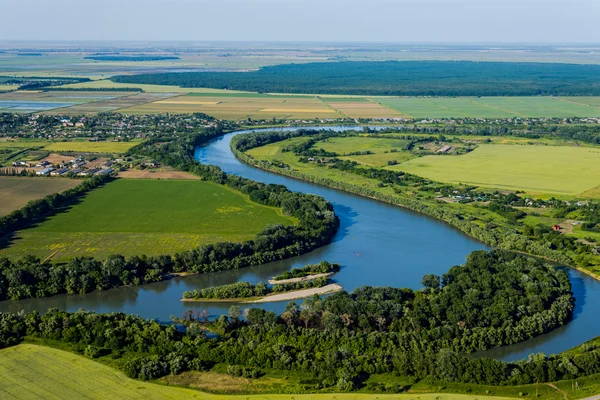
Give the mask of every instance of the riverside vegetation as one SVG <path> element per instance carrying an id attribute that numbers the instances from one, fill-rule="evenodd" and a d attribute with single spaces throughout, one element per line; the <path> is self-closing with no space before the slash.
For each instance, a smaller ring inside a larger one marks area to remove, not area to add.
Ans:
<path id="1" fill-rule="evenodd" d="M 430 275 L 424 277 L 425 290 L 363 287 L 350 293 L 340 292 L 323 299 L 316 296 L 305 301 L 302 308 L 291 302 L 280 316 L 256 307 L 245 311 L 245 320 L 239 307 L 233 306 L 229 314 L 211 323 L 192 314 L 185 319 L 186 331 L 121 313 L 99 314 L 82 311 L 71 313 L 53 310 L 42 316 L 36 313 L 0 314 L 0 347 L 13 346 L 25 340 L 36 340 L 50 344 L 63 344 L 92 358 L 110 355 L 114 364 L 132 378 L 153 379 L 186 371 L 205 371 L 220 363 L 231 365 L 231 371 L 248 371 L 247 376 L 260 375 L 263 368 L 295 371 L 313 376 L 299 390 L 345 391 L 359 389 L 372 374 L 394 374 L 418 380 L 432 378 L 443 381 L 495 385 L 514 385 L 574 378 L 600 372 L 600 353 L 596 344 L 585 345 L 575 351 L 549 357 L 537 355 L 516 363 L 507 363 L 492 359 L 468 357 L 466 353 L 520 341 L 549 331 L 567 322 L 572 315 L 573 301 L 568 275 L 533 258 L 495 249 L 491 252 L 477 251 L 469 255 L 464 265 L 454 267 L 441 277 Z M 207 338 L 202 328 L 208 328 L 222 334 L 217 338 Z M 403 391 L 409 387 L 394 387 L 394 391 Z"/>
<path id="2" fill-rule="evenodd" d="M 282 281 L 281 283 L 276 283 L 269 287 L 265 282 L 260 282 L 256 284 L 252 284 L 248 282 L 238 282 L 231 284 L 184 292 L 183 297 L 184 300 L 217 299 L 220 300 L 240 300 L 266 296 L 270 294 L 275 294 L 313 288 L 320 288 L 325 286 L 329 283 L 329 279 L 324 276 L 318 276 L 311 278 L 311 275 L 324 274 L 328 274 L 339 271 L 340 265 L 324 261 L 318 264 L 310 264 L 300 268 L 295 268 L 280 275 L 273 278 L 275 282 Z M 306 279 L 290 282 L 282 282 L 293 278 L 306 278 Z"/>
<path id="3" fill-rule="evenodd" d="M 327 131 L 298 130 L 290 132 L 259 132 L 235 136 L 231 142 L 232 151 L 243 161 L 252 165 L 286 175 L 329 186 L 405 207 L 442 220 L 491 246 L 533 254 L 594 273 L 600 272 L 599 248 L 591 232 L 584 241 L 555 230 L 531 208 L 542 210 L 555 218 L 566 218 L 592 212 L 598 207 L 593 201 L 579 206 L 575 203 L 552 198 L 545 200 L 512 193 L 469 185 L 455 185 L 439 182 L 401 171 L 394 165 L 390 167 L 371 167 L 343 159 L 335 152 L 315 147 L 316 142 L 342 137 L 352 137 L 358 134 Z M 597 143 L 600 132 L 599 128 L 583 127 L 580 132 L 571 127 L 552 129 L 544 137 L 576 138 L 582 141 Z M 410 151 L 424 142 L 441 140 L 439 136 L 386 134 L 380 132 L 365 134 L 385 141 L 403 139 L 405 143 L 403 151 Z M 246 152 L 271 143 L 278 143 L 280 154 L 275 156 L 251 156 Z M 508 132 L 499 127 L 496 134 L 511 133 L 517 137 L 542 136 L 542 131 L 536 128 L 531 132 L 514 131 Z M 476 126 L 453 128 L 456 134 L 476 135 L 480 133 Z M 439 132 L 449 133 L 442 127 L 407 127 L 405 130 Z M 587 230 L 593 223 L 592 217 L 585 226 Z M 452 199 L 452 202 L 440 201 L 440 198 Z M 488 134 L 496 129 L 489 127 Z M 286 162 L 280 161 L 283 154 Z"/>

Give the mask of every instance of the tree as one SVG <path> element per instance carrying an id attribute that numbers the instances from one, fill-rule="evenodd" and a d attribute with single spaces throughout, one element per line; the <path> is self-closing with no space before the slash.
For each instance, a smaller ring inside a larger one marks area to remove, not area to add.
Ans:
<path id="1" fill-rule="evenodd" d="M 439 276 L 432 274 L 428 274 L 423 277 L 422 281 L 422 285 L 427 289 L 438 289 L 440 286 L 441 280 Z"/>

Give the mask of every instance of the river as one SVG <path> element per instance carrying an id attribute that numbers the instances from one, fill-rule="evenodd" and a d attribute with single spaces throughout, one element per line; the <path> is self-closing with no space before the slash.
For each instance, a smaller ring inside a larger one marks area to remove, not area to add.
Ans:
<path id="1" fill-rule="evenodd" d="M 259 282 L 295 267 L 324 260 L 342 264 L 341 270 L 333 279 L 349 291 L 364 285 L 420 288 L 423 275 L 431 273 L 442 275 L 452 266 L 463 263 L 467 254 L 487 246 L 432 218 L 374 200 L 267 172 L 246 165 L 237 160 L 230 151 L 229 142 L 234 135 L 249 132 L 241 131 L 228 134 L 212 141 L 207 146 L 195 148 L 195 158 L 202 163 L 216 165 L 226 172 L 243 176 L 253 180 L 284 185 L 291 190 L 320 195 L 332 203 L 342 224 L 332 243 L 310 253 L 290 259 L 235 271 L 228 271 L 176 278 L 171 280 L 137 287 L 128 287 L 81 295 L 67 295 L 48 298 L 0 302 L 0 312 L 17 311 L 22 309 L 43 312 L 52 307 L 72 311 L 83 308 L 101 313 L 112 312 L 123 312 L 168 322 L 171 316 L 180 316 L 187 310 L 207 310 L 212 317 L 226 313 L 232 304 L 224 303 L 181 303 L 183 291 L 242 281 Z M 575 346 L 600 334 L 600 323 L 593 305 L 600 304 L 600 283 L 580 272 L 568 269 L 577 302 L 573 321 L 549 334 L 515 345 L 491 350 L 483 354 L 506 360 L 520 359 L 533 352 L 556 353 Z M 278 312 L 283 311 L 286 303 L 267 303 L 260 306 Z M 357 129 L 337 127 L 336 129 Z"/>

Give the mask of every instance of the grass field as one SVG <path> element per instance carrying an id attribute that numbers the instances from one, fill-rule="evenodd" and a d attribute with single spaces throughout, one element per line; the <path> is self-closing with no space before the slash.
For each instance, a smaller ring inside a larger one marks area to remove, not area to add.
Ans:
<path id="1" fill-rule="evenodd" d="M 59 178 L 38 178 L 4 177 L 0 177 L 0 217 L 8 214 L 13 211 L 21 208 L 26 205 L 29 201 L 42 198 L 49 194 L 62 192 L 79 184 L 78 180 Z"/>
<path id="2" fill-rule="evenodd" d="M 418 400 L 473 400 L 477 399 L 502 400 L 508 397 L 426 393 L 412 394 L 395 394 L 391 395 L 358 393 L 354 394 L 319 394 L 293 395 L 277 394 L 255 395 L 215 395 L 189 389 L 134 380 L 127 377 L 122 373 L 98 362 L 61 350 L 30 344 L 20 344 L 0 351 L 0 398 L 19 400 L 42 399 L 96 399 L 100 400 L 129 399 L 181 399 L 220 400 L 230 399 L 251 400 L 324 400 L 334 399 L 343 400 Z"/>
<path id="3" fill-rule="evenodd" d="M 44 149 L 54 152 L 72 152 L 95 153 L 107 153 L 116 154 L 124 153 L 131 148 L 139 144 L 139 141 L 119 142 L 101 142 L 79 141 L 70 141 L 66 142 L 53 142 L 44 146 Z"/>
<path id="4" fill-rule="evenodd" d="M 380 103 L 400 112 L 416 118 L 450 118 L 457 117 L 503 118 L 522 117 L 595 117 L 600 116 L 600 106 L 595 98 L 588 98 L 582 97 L 575 103 L 572 98 L 538 97 L 460 97 L 458 98 L 376 98 Z"/>
<path id="5" fill-rule="evenodd" d="M 411 160 L 389 168 L 395 170 L 401 170 L 438 181 L 454 183 L 462 183 L 502 189 L 523 190 L 530 193 L 544 195 L 576 195 L 596 187 L 600 176 L 600 149 L 562 146 L 506 145 L 482 145 L 466 155 L 456 156 L 427 156 Z"/>
<path id="6" fill-rule="evenodd" d="M 202 244 L 223 241 L 241 241 L 250 239 L 268 224 L 293 224 L 291 219 L 281 215 L 278 210 L 251 202 L 244 196 L 223 186 L 207 182 L 188 180 L 166 180 L 120 179 L 92 192 L 79 203 L 32 228 L 17 232 L 10 239 L 9 245 L 0 250 L 0 256 L 20 257 L 31 253 L 43 258 L 66 259 L 75 256 L 94 256 L 100 258 L 116 253 L 126 255 L 148 255 L 169 254 L 193 248 Z"/>

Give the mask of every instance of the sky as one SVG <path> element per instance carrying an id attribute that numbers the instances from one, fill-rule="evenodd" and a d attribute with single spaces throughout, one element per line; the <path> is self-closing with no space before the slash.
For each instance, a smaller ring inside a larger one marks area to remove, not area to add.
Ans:
<path id="1" fill-rule="evenodd" d="M 489 43 L 600 43 L 600 0 L 148 0 L 1 0 L 0 40 L 121 40 L 168 41 L 172 40 L 215 41 L 404 42 Z"/>

